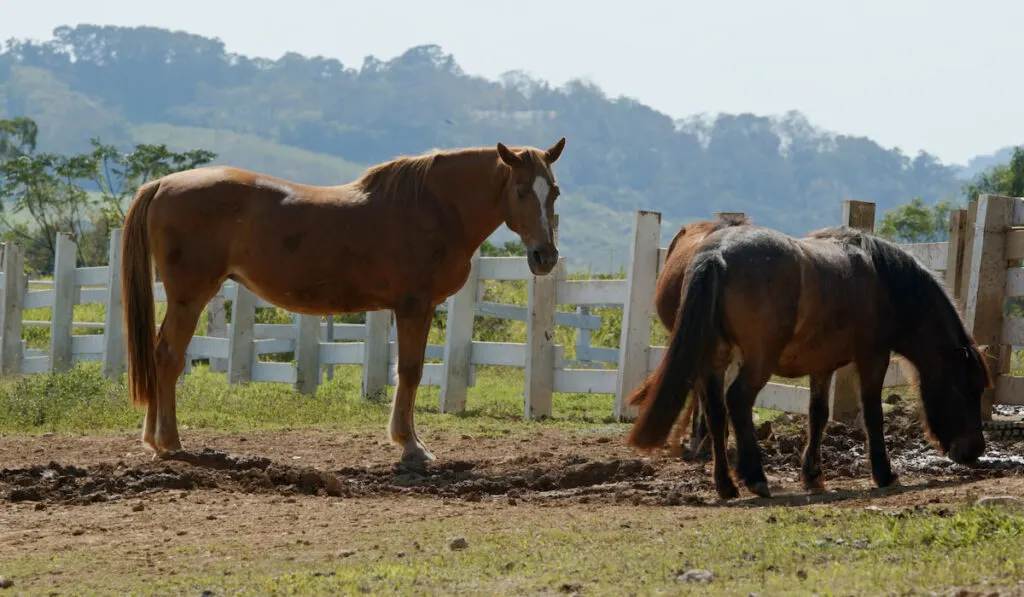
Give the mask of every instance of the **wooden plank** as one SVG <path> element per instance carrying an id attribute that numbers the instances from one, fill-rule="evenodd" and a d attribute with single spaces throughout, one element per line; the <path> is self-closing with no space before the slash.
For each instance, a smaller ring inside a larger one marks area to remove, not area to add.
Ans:
<path id="1" fill-rule="evenodd" d="M 71 338 L 71 352 L 73 357 L 77 354 L 98 354 L 102 355 L 104 348 L 104 335 L 94 334 L 96 335 L 73 335 Z"/>
<path id="2" fill-rule="evenodd" d="M 295 351 L 296 347 L 296 340 L 281 338 L 271 338 L 267 339 L 258 339 L 253 341 L 253 351 L 255 355 L 275 354 L 284 353 L 290 353 Z"/>
<path id="3" fill-rule="evenodd" d="M 1011 226 L 1024 226 L 1024 201 L 1018 200 L 1013 203 L 1011 221 Z"/>
<path id="4" fill-rule="evenodd" d="M 23 353 L 22 328 L 23 306 L 26 300 L 27 277 L 24 271 L 24 256 L 22 248 L 13 243 L 5 243 L 3 254 L 4 286 L 2 320 L 0 343 L 0 370 L 5 376 L 22 371 L 22 357 Z"/>
<path id="5" fill-rule="evenodd" d="M 1006 232 L 1005 245 L 1005 260 L 1020 260 L 1024 259 L 1024 229 L 1013 229 Z"/>
<path id="6" fill-rule="evenodd" d="M 429 386 L 440 386 L 442 376 L 443 368 L 442 364 L 428 363 L 423 366 L 423 373 L 421 378 L 420 387 Z M 397 370 L 393 368 L 389 369 L 388 385 L 396 386 L 398 381 L 397 376 Z M 470 377 L 470 386 L 475 385 L 475 374 Z"/>
<path id="7" fill-rule="evenodd" d="M 657 278 L 658 243 L 660 235 L 661 213 L 638 210 L 634 214 L 634 224 L 630 239 L 627 278 L 628 295 L 624 304 L 620 345 L 620 360 L 618 364 L 618 382 L 615 398 L 613 416 L 618 420 L 633 420 L 637 414 L 636 407 L 625 403 L 626 397 L 643 381 L 647 374 L 651 321 L 654 314 L 654 296 Z"/>
<path id="8" fill-rule="evenodd" d="M 206 336 L 193 336 L 186 351 L 187 355 L 192 359 L 200 359 L 204 358 L 211 359 L 228 359 L 230 354 L 230 340 L 227 338 L 218 338 Z"/>
<path id="9" fill-rule="evenodd" d="M 1015 297 L 1024 296 L 1024 268 L 1016 267 L 1006 269 L 1006 297 Z"/>
<path id="10" fill-rule="evenodd" d="M 1013 346 L 1024 346 L 1024 318 L 1019 317 L 1005 316 L 1002 323 L 1001 343 Z"/>
<path id="11" fill-rule="evenodd" d="M 624 304 L 628 289 L 625 280 L 600 280 L 570 281 L 566 280 L 558 283 L 556 287 L 556 304 L 561 305 L 587 305 Z"/>
<path id="12" fill-rule="evenodd" d="M 995 390 L 994 403 L 1004 405 L 1013 405 L 1024 406 L 1024 377 L 1018 377 L 1006 375 L 1000 375 L 995 380 Z"/>
<path id="13" fill-rule="evenodd" d="M 110 274 L 113 269 L 119 269 L 120 265 L 115 265 L 109 261 L 109 252 L 108 255 L 108 266 L 88 267 L 76 268 L 74 284 L 77 286 L 108 286 L 110 281 Z M 111 239 L 115 233 L 121 233 L 122 229 L 111 229 Z"/>
<path id="14" fill-rule="evenodd" d="M 73 291 L 73 301 L 75 305 L 82 304 L 89 304 L 102 303 L 107 304 L 109 288 L 75 288 Z M 117 287 L 120 291 L 119 283 Z"/>
<path id="15" fill-rule="evenodd" d="M 242 285 L 238 285 L 232 306 L 232 320 L 230 328 L 230 346 L 227 379 L 228 383 L 239 383 L 252 379 L 255 354 L 254 350 L 255 312 L 255 295 Z"/>
<path id="16" fill-rule="evenodd" d="M 24 298 L 23 309 L 51 308 L 54 303 L 54 290 L 34 290 L 32 291 L 27 291 Z"/>
<path id="17" fill-rule="evenodd" d="M 251 376 L 251 381 L 256 382 L 280 383 L 293 384 L 296 382 L 296 370 L 294 366 L 288 363 L 266 362 L 254 362 L 250 364 Z"/>
<path id="18" fill-rule="evenodd" d="M 973 259 L 973 255 L 976 219 L 978 204 L 977 200 L 968 203 L 967 214 L 967 221 L 965 226 L 964 241 L 964 251 L 962 262 L 961 285 L 957 294 L 961 307 L 961 312 L 965 314 L 966 304 L 966 297 L 969 290 L 970 276 L 970 270 Z"/>
<path id="19" fill-rule="evenodd" d="M 764 387 L 755 400 L 756 407 L 783 411 L 789 413 L 807 415 L 810 393 L 808 388 L 777 383 L 769 383 Z"/>
<path id="20" fill-rule="evenodd" d="M 319 339 L 321 323 L 321 316 L 303 315 L 298 315 L 298 338 L 296 342 L 295 357 L 296 379 L 294 383 L 297 391 L 304 394 L 314 394 L 320 379 L 321 370 L 319 360 Z"/>
<path id="21" fill-rule="evenodd" d="M 902 249 L 916 258 L 928 269 L 935 270 L 946 270 L 949 247 L 949 242 L 932 242 L 930 243 L 915 243 L 899 245 Z"/>
<path id="22" fill-rule="evenodd" d="M 50 348 L 49 352 L 51 371 L 60 372 L 70 370 L 73 366 L 71 345 L 75 283 L 75 267 L 77 255 L 77 247 L 70 234 L 61 232 L 57 234 L 54 267 L 53 309 L 51 315 L 50 338 Z"/>
<path id="23" fill-rule="evenodd" d="M 27 357 L 22 360 L 20 364 L 20 373 L 25 374 L 38 374 L 50 372 L 50 360 L 49 356 L 41 356 L 39 357 Z"/>
<path id="24" fill-rule="evenodd" d="M 470 363 L 476 365 L 507 366 L 525 368 L 527 359 L 526 344 L 503 342 L 482 342 L 474 341 L 471 348 Z"/>
<path id="25" fill-rule="evenodd" d="M 365 344 L 362 342 L 321 342 L 319 346 L 319 359 L 322 364 L 363 364 Z M 385 366 L 385 375 L 387 371 L 387 367 Z"/>
<path id="26" fill-rule="evenodd" d="M 482 257 L 480 260 L 479 280 L 529 280 L 532 276 L 527 261 L 526 257 Z"/>
<path id="27" fill-rule="evenodd" d="M 106 278 L 107 288 L 100 290 L 105 296 L 106 307 L 103 327 L 104 347 L 103 345 L 102 372 L 106 379 L 116 379 L 125 371 L 126 357 L 126 348 L 124 332 L 124 319 L 121 283 L 121 270 L 122 228 L 112 228 L 108 245 L 108 265 Z M 78 279 L 86 278 L 83 273 Z"/>
<path id="28" fill-rule="evenodd" d="M 480 253 L 478 248 L 471 257 L 470 270 L 467 279 L 461 288 L 447 300 L 448 309 L 446 326 L 441 387 L 439 399 L 439 410 L 444 413 L 462 412 L 465 410 L 469 378 L 470 361 L 472 350 L 472 340 L 477 298 Z"/>
<path id="29" fill-rule="evenodd" d="M 530 420 L 552 416 L 552 396 L 554 384 L 554 371 L 555 363 L 554 338 L 556 322 L 556 285 L 559 279 L 564 279 L 565 257 L 560 257 L 555 267 L 549 274 L 542 276 L 531 276 L 527 284 L 527 308 L 528 314 L 526 336 L 526 350 L 524 404 L 524 419 Z"/>
<path id="30" fill-rule="evenodd" d="M 558 369 L 554 373 L 554 391 L 558 393 L 581 393 L 614 394 L 616 390 L 618 374 L 616 370 L 559 369 Z"/>

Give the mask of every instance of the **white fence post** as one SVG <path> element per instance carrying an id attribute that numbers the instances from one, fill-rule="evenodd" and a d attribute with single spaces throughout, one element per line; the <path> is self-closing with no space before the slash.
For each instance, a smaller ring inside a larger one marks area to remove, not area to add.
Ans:
<path id="1" fill-rule="evenodd" d="M 75 281 L 75 269 L 77 254 L 77 247 L 69 234 L 62 232 L 57 234 L 54 268 L 53 301 L 50 331 L 50 371 L 61 372 L 71 369 L 73 365 L 72 346 L 72 336 L 73 310 L 76 292 Z"/>
<path id="2" fill-rule="evenodd" d="M 320 328 L 321 316 L 301 315 L 298 318 L 298 333 L 296 342 L 295 357 L 296 376 L 295 389 L 302 393 L 310 394 L 314 393 L 320 379 L 319 354 Z"/>
<path id="3" fill-rule="evenodd" d="M 627 274 L 627 295 L 623 310 L 618 369 L 618 378 L 614 406 L 614 417 L 618 420 L 633 420 L 637 414 L 636 407 L 626 404 L 625 400 L 631 391 L 642 383 L 648 373 L 648 355 L 650 343 L 651 325 L 654 314 L 654 297 L 657 279 L 661 217 L 659 212 L 636 210 L 634 214 L 634 226 L 631 236 Z"/>
<path id="4" fill-rule="evenodd" d="M 388 371 L 390 351 L 390 344 L 389 331 L 391 316 L 390 310 L 380 310 L 366 313 L 364 345 L 362 391 L 363 396 L 377 397 L 385 392 L 388 379 Z"/>
<path id="5" fill-rule="evenodd" d="M 443 356 L 443 369 L 440 391 L 440 411 L 444 413 L 461 412 L 465 410 L 470 376 L 473 327 L 475 319 L 478 283 L 480 252 L 478 248 L 472 257 L 469 275 L 463 287 L 448 299 L 446 332 Z"/>
<path id="6" fill-rule="evenodd" d="M 229 357 L 227 379 L 228 383 L 237 383 L 250 380 L 252 375 L 252 366 L 255 355 L 254 334 L 256 296 L 241 283 L 236 283 L 236 296 L 232 303 L 232 321 L 230 329 Z"/>
<path id="7" fill-rule="evenodd" d="M 21 247 L 13 243 L 5 243 L 3 254 L 4 285 L 2 333 L 2 348 L 0 348 L 0 369 L 4 375 L 16 374 L 20 372 L 23 353 L 22 333 L 23 307 L 27 286 L 27 277 L 24 271 L 24 255 Z"/>
<path id="8" fill-rule="evenodd" d="M 111 232 L 108 255 L 108 268 L 109 276 L 105 311 L 104 330 L 104 346 L 102 370 L 105 378 L 114 379 L 120 376 L 124 372 L 125 358 L 125 346 L 123 321 L 123 308 L 121 286 L 121 258 L 122 228 L 113 228 Z"/>

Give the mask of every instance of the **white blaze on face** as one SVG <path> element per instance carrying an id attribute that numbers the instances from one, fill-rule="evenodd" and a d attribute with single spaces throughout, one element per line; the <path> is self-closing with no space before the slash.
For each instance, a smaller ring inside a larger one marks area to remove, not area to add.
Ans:
<path id="1" fill-rule="evenodd" d="M 540 209 L 540 224 L 545 236 L 548 241 L 548 218 L 545 205 L 548 194 L 550 190 L 550 186 L 546 179 L 542 176 L 535 177 L 532 187 L 538 201 Z"/>

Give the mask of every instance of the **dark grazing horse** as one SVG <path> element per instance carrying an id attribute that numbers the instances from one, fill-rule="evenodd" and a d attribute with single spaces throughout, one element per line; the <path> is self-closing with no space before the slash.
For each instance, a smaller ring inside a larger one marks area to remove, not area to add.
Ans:
<path id="1" fill-rule="evenodd" d="M 805 488 L 822 486 L 820 447 L 822 431 L 828 419 L 828 391 L 835 369 L 854 362 L 858 370 L 872 477 L 879 488 L 896 483 L 884 443 L 881 391 L 892 351 L 902 355 L 916 369 L 928 435 L 940 451 L 959 464 L 974 464 L 986 448 L 981 421 L 981 393 L 993 385 L 983 354 L 970 336 L 942 283 L 915 258 L 891 242 L 845 227 L 826 228 L 799 239 L 768 228 L 749 225 L 724 227 L 706 236 L 687 264 L 676 321 L 665 356 L 645 388 L 632 396 L 641 411 L 626 441 L 639 449 L 659 448 L 674 425 L 690 390 L 697 385 L 711 440 L 715 487 L 722 500 L 738 497 L 725 453 L 726 412 L 732 423 L 737 445 L 736 476 L 754 495 L 770 496 L 752 421 L 752 405 L 772 374 L 788 377 L 810 376 L 809 428 L 801 475 Z M 724 374 L 737 351 L 742 362 L 736 378 L 725 393 Z"/>

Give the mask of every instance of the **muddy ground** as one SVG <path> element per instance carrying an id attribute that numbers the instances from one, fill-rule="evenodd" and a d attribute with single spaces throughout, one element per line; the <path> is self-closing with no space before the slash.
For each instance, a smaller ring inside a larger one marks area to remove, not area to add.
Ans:
<path id="1" fill-rule="evenodd" d="M 0 470 L 0 498 L 10 503 L 86 505 L 110 502 L 172 490 L 220 490 L 258 495 L 308 495 L 355 498 L 386 496 L 418 496 L 475 501 L 495 498 L 553 502 L 628 501 L 634 504 L 708 504 L 717 502 L 708 463 L 682 451 L 644 458 L 625 447 L 621 436 L 600 434 L 583 435 L 549 428 L 523 439 L 436 435 L 426 439 L 439 459 L 426 465 L 397 463 L 397 450 L 372 432 L 350 436 L 326 431 L 268 432 L 229 436 L 187 432 L 186 441 L 204 448 L 153 461 L 134 435 L 115 437 L 18 436 L 0 438 L 4 468 Z M 1024 438 L 989 438 L 987 454 L 975 468 L 959 466 L 939 455 L 924 435 L 916 413 L 900 407 L 886 417 L 887 444 L 895 472 L 901 476 L 901 484 L 943 484 L 1020 476 L 1024 471 Z M 798 482 L 800 456 L 804 443 L 805 418 L 787 415 L 758 429 L 766 471 L 774 493 L 802 495 Z M 850 490 L 871 484 L 862 429 L 830 423 L 821 449 L 827 490 Z"/>
<path id="2" fill-rule="evenodd" d="M 351 434 L 335 431 L 309 430 L 223 434 L 185 430 L 186 451 L 166 460 L 154 460 L 135 435 L 77 437 L 61 435 L 0 437 L 0 559 L 36 554 L 42 556 L 79 546 L 85 541 L 131 553 L 138 550 L 149 567 L 159 566 L 160 542 L 187 539 L 191 542 L 277 537 L 293 542 L 323 535 L 331 553 L 344 541 L 346 524 L 365 529 L 381 519 L 495 515 L 514 507 L 520 515 L 533 508 L 680 507 L 684 509 L 726 506 L 715 496 L 709 463 L 670 453 L 645 458 L 625 447 L 620 432 L 539 427 L 527 437 L 474 437 L 453 433 L 427 433 L 424 438 L 439 460 L 422 467 L 396 463 L 400 451 L 382 438 L 382 431 Z M 985 495 L 1024 495 L 1024 440 L 991 438 L 983 461 L 973 468 L 959 466 L 939 455 L 925 437 L 914 413 L 899 408 L 886 416 L 887 445 L 902 486 L 880 491 L 872 486 L 861 430 L 834 424 L 827 429 L 823 449 L 826 491 L 812 494 L 800 488 L 798 474 L 806 420 L 789 416 L 758 429 L 773 499 L 756 498 L 741 488 L 741 497 L 727 506 L 800 505 L 829 502 L 839 506 L 911 508 L 936 502 L 972 500 Z"/>

